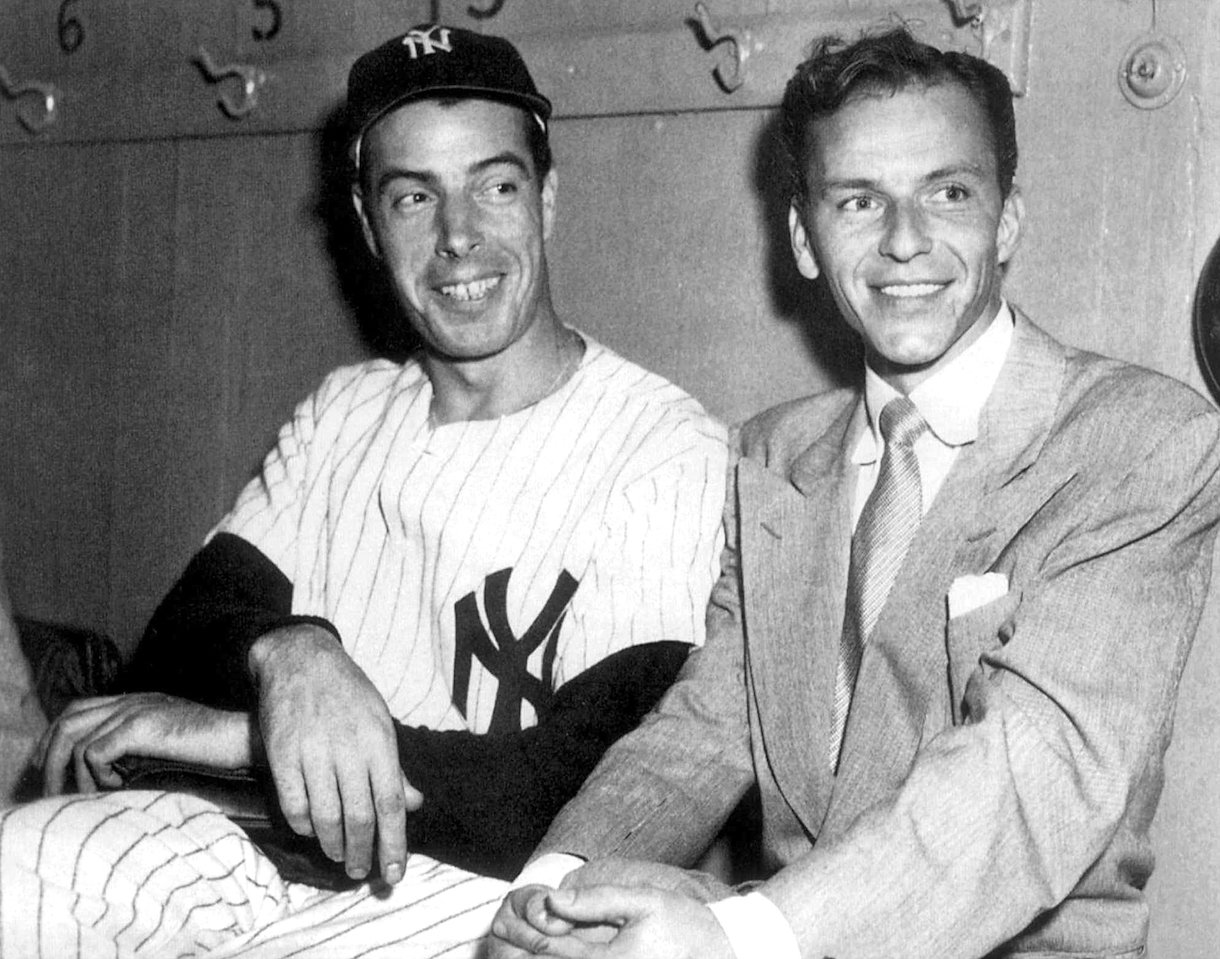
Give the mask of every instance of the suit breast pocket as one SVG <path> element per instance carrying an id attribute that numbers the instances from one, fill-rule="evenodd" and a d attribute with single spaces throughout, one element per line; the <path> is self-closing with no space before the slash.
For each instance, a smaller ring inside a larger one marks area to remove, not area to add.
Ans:
<path id="1" fill-rule="evenodd" d="M 961 725 L 969 718 L 965 704 L 966 689 L 972 674 L 981 669 L 980 660 L 983 655 L 1004 645 L 1010 637 L 1013 619 L 1020 602 L 1020 591 L 1012 591 L 967 613 L 948 620 L 946 634 L 949 692 L 953 725 Z"/>

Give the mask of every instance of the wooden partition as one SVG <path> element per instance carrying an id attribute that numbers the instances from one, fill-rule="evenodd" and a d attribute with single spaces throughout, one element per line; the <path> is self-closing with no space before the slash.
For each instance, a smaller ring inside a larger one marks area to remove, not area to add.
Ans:
<path id="1" fill-rule="evenodd" d="M 566 320 L 687 387 L 726 421 L 831 383 L 853 359 L 827 304 L 794 273 L 785 243 L 783 192 L 775 165 L 772 104 L 807 42 L 824 29 L 849 30 L 900 14 L 931 40 L 984 52 L 1011 74 L 1017 100 L 1029 231 L 1008 278 L 1011 298 L 1066 341 L 1141 362 L 1201 387 L 1188 324 L 1198 270 L 1220 231 L 1220 173 L 1213 120 L 1220 102 L 1220 24 L 1207 0 L 1159 3 L 1157 29 L 1182 45 L 1184 86 L 1173 100 L 1146 110 L 1123 95 L 1118 78 L 1128 48 L 1153 25 L 1151 0 L 993 0 L 981 31 L 953 15 L 968 3 L 855 0 L 708 0 L 708 24 L 686 0 L 475 0 L 425 3 L 406 0 L 0 0 L 0 60 L 10 85 L 51 85 L 56 115 L 48 126 L 43 89 L 0 101 L 0 525 L 15 604 L 24 613 L 105 629 L 129 650 L 156 603 L 251 472 L 295 402 L 332 366 L 395 347 L 396 318 L 347 218 L 343 182 L 334 178 L 335 120 L 347 67 L 360 51 L 440 10 L 447 20 L 517 39 L 556 108 L 553 138 L 559 175 L 559 222 L 549 250 L 558 307 Z M 1220 603 L 1208 606 L 1183 695 L 1157 838 L 1162 864 L 1153 881 L 1155 958 L 1210 959 L 1220 938 L 1220 724 L 1211 692 L 1220 682 Z M 198 60 L 203 49 L 214 66 L 249 69 L 210 84 Z"/>

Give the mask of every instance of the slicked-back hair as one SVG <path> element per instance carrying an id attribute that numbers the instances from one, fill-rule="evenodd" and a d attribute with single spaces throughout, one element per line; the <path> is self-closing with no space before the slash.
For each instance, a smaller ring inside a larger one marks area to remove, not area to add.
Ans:
<path id="1" fill-rule="evenodd" d="M 549 131 L 535 116 L 513 104 L 508 104 L 517 108 L 520 115 L 528 150 L 533 163 L 538 189 L 541 190 L 543 181 L 553 167 L 553 156 L 549 140 Z M 367 179 L 368 164 L 361 163 L 358 155 L 350 158 L 353 177 L 363 192 L 368 193 L 371 187 Z M 432 97 L 443 106 L 450 106 L 469 98 L 453 97 Z M 364 136 L 358 143 L 356 150 L 363 150 L 363 142 L 367 137 L 367 130 Z"/>
<path id="2" fill-rule="evenodd" d="M 799 65 L 787 85 L 781 106 L 780 125 L 793 196 L 803 201 L 808 194 L 807 169 L 814 136 L 813 121 L 833 114 L 858 94 L 894 94 L 914 84 L 925 88 L 945 84 L 957 84 L 973 98 L 987 119 L 1002 197 L 1008 198 L 1016 171 L 1018 155 L 1012 95 L 1004 73 L 980 58 L 960 52 L 943 51 L 915 39 L 906 28 L 901 27 L 865 36 L 851 44 L 837 36 L 827 36 L 816 41 L 808 58 Z"/>

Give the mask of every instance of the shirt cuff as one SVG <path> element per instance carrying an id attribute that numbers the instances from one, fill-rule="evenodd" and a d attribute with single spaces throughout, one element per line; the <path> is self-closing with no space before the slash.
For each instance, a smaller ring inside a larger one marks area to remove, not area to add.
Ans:
<path id="1" fill-rule="evenodd" d="M 534 884 L 558 888 L 563 879 L 571 872 L 584 865 L 585 860 L 578 856 L 562 853 L 547 853 L 526 864 L 510 887 L 514 889 Z"/>
<path id="2" fill-rule="evenodd" d="M 712 903 L 708 907 L 722 927 L 737 959 L 800 959 L 800 951 L 793 931 L 779 908 L 761 893 L 752 892 L 743 896 L 738 896 Z"/>

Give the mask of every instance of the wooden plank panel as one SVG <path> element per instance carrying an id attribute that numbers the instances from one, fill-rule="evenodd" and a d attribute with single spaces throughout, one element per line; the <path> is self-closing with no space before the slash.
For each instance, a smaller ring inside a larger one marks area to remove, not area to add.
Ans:
<path id="1" fill-rule="evenodd" d="M 133 524 L 117 523 L 114 541 L 115 582 L 114 629 L 126 645 L 135 639 L 157 602 L 257 465 L 294 406 L 332 367 L 367 355 L 343 301 L 308 185 L 316 176 L 319 146 L 313 136 L 286 137 L 185 141 L 175 144 L 130 145 L 134 175 L 144 166 L 148 175 L 132 186 L 131 264 L 151 255 L 153 269 L 127 292 L 133 316 L 144 319 L 124 326 L 120 345 L 122 401 L 131 423 L 118 447 L 119 490 L 114 507 L 115 518 L 137 516 Z"/>
<path id="2" fill-rule="evenodd" d="M 173 440 L 177 452 L 160 481 L 166 490 L 159 504 L 161 526 L 179 542 L 197 545 L 224 505 L 223 465 L 232 409 L 233 381 L 228 359 L 240 316 L 246 264 L 252 239 L 244 212 L 251 198 L 242 190 L 245 159 L 226 142 L 205 140 L 180 143 L 175 155 L 173 301 L 164 366 L 164 430 Z"/>
<path id="3" fill-rule="evenodd" d="M 3 530 L 12 597 L 19 612 L 85 624 L 105 621 L 109 528 L 110 453 L 116 430 L 115 412 L 107 402 L 110 364 L 105 305 L 113 274 L 115 199 L 108 186 L 117 176 L 113 155 L 68 147 L 34 153 L 6 153 L 0 159 L 3 181 L 19 188 L 0 191 L 0 256 L 5 348 L 0 354 L 0 418 L 4 456 L 0 461 L 0 497 L 4 502 Z"/>
<path id="4" fill-rule="evenodd" d="M 34 74 L 46 74 L 53 65 L 58 65 L 61 54 L 58 42 L 57 11 L 60 1 L 40 0 L 36 3 L 25 0 L 0 0 L 0 21 L 5 25 L 0 34 L 0 63 L 8 69 L 14 78 L 24 79 Z"/>
<path id="5" fill-rule="evenodd" d="M 172 143 L 120 144 L 121 176 L 115 185 L 122 193 L 116 291 L 109 309 L 113 363 L 110 396 L 119 423 L 112 455 L 113 490 L 111 499 L 110 592 L 107 628 L 125 650 L 130 650 L 155 606 L 184 564 L 195 529 L 189 518 L 174 514 L 175 484 L 195 482 L 195 477 L 174 475 L 175 465 L 183 455 L 184 438 L 175 431 L 169 412 L 179 381 L 167 359 L 174 353 L 175 263 L 178 146 Z"/>
<path id="6" fill-rule="evenodd" d="M 1054 81 L 1036 73 L 1028 96 L 1018 103 L 1017 115 L 1022 154 L 1016 180 L 1023 185 L 1028 214 L 1026 235 L 1011 269 L 1009 288 L 1014 298 L 1066 341 L 1147 365 L 1198 385 L 1188 321 L 1194 282 L 1196 157 L 1188 145 L 1197 137 L 1197 77 L 1174 102 L 1158 110 L 1137 110 L 1122 97 L 1115 77 L 1123 52 L 1145 27 L 1116 11 L 1111 16 L 1093 16 L 1088 34 L 1073 28 L 1071 13 L 1045 11 L 1038 28 L 1058 40 L 1054 63 Z"/>
<path id="7" fill-rule="evenodd" d="M 299 135 L 264 141 L 238 141 L 234 144 L 245 160 L 241 191 L 249 200 L 242 217 L 253 239 L 241 271 L 244 285 L 233 323 L 232 348 L 226 357 L 235 391 L 224 466 L 225 508 L 254 471 L 297 402 L 317 386 L 323 375 L 338 365 L 365 358 L 369 352 L 345 303 L 335 274 L 343 265 L 334 263 L 326 243 L 326 227 L 317 210 L 315 192 L 301 188 L 318 177 L 319 147 L 315 137 Z"/>
<path id="8" fill-rule="evenodd" d="M 733 422 L 776 402 L 826 387 L 841 364 L 842 340 L 813 334 L 837 323 L 824 300 L 795 271 L 786 237 L 786 202 L 775 166 L 768 116 L 745 112 L 689 116 L 559 121 L 554 128 L 559 183 L 557 232 L 549 248 L 558 309 L 563 317 L 629 357 L 682 384 L 722 418 Z"/>
<path id="9" fill-rule="evenodd" d="M 318 129 L 343 96 L 347 71 L 356 53 L 343 53 L 346 44 L 329 44 L 324 54 L 276 59 L 291 47 L 265 46 L 235 56 L 224 37 L 233 20 L 215 11 L 219 0 L 184 13 L 178 59 L 116 77 L 53 73 L 51 78 L 61 90 L 60 118 L 33 142 L 87 141 L 288 132 Z M 512 35 L 534 71 L 539 87 L 553 99 L 558 117 L 750 109 L 776 105 L 794 64 L 802 57 L 811 39 L 827 31 L 852 33 L 876 20 L 880 7 L 869 5 L 812 12 L 735 18 L 747 56 L 739 75 L 732 67 L 730 44 L 705 51 L 687 16 L 641 26 L 582 32 L 555 22 L 547 32 Z M 943 4 L 928 0 L 902 8 L 922 36 L 945 45 L 974 48 L 978 40 L 968 28 L 954 28 Z M 202 43 L 218 68 L 242 64 L 251 69 L 248 92 L 240 78 L 209 85 L 192 59 Z M 1024 46 L 1017 34 L 1006 34 L 993 40 L 988 54 L 999 63 L 1023 62 Z M 28 133 L 12 123 L 0 126 L 0 143 L 31 142 Z M 237 121 L 225 115 L 216 105 L 223 95 L 245 115 Z M 740 87 L 729 92 L 722 88 L 740 78 Z"/>

